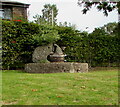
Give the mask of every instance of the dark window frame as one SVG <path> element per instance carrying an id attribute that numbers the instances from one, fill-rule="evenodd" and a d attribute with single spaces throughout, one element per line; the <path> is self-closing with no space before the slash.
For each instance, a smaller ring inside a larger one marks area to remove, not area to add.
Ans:
<path id="1" fill-rule="evenodd" d="M 1 13 L 2 15 L 2 19 L 6 19 L 11 20 L 13 18 L 13 14 L 12 7 L 6 6 L 5 8 L 3 5 Z"/>

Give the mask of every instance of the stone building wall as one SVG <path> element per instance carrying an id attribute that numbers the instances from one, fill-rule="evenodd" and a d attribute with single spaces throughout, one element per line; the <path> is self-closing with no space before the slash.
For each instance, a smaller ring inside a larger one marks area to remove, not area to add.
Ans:
<path id="1" fill-rule="evenodd" d="M 12 12 L 13 10 L 13 19 L 23 18 L 27 19 L 27 8 L 19 7 L 13 7 Z"/>

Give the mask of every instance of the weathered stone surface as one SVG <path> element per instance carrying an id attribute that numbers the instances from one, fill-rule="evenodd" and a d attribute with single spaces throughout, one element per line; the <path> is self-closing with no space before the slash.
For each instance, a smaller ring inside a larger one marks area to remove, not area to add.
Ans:
<path id="1" fill-rule="evenodd" d="M 51 55 L 49 54 L 54 55 L 63 55 L 62 49 L 56 44 L 55 43 L 53 47 L 53 44 L 51 44 L 44 46 L 40 46 L 35 49 L 33 53 L 32 58 L 33 62 L 38 62 L 36 63 L 43 62 L 47 62 L 48 60 L 47 59 L 48 55 Z"/>
<path id="2" fill-rule="evenodd" d="M 25 65 L 25 71 L 29 73 L 52 73 L 67 72 L 71 73 L 84 72 L 88 72 L 88 64 L 86 63 L 77 63 L 71 62 L 73 63 L 69 62 L 60 62 L 62 63 L 56 62 L 58 63 L 29 63 Z"/>
<path id="3" fill-rule="evenodd" d="M 64 55 L 61 48 L 56 44 L 53 44 L 52 53 L 48 56 L 48 60 L 51 62 L 64 62 Z"/>
<path id="4" fill-rule="evenodd" d="M 54 54 L 61 55 L 63 55 L 62 49 L 56 44 L 53 45 L 53 50 Z"/>
<path id="5" fill-rule="evenodd" d="M 32 58 L 33 62 L 38 62 L 38 63 L 43 61 L 47 61 L 47 57 L 52 51 L 52 44 L 51 44 L 44 46 L 40 46 L 35 49 L 33 53 Z"/>
<path id="6" fill-rule="evenodd" d="M 15 18 L 22 17 L 26 19 L 27 19 L 27 8 L 19 7 L 13 7 L 12 11 L 13 9 L 13 20 Z"/>
<path id="7" fill-rule="evenodd" d="M 74 68 L 76 72 L 88 72 L 88 63 L 73 63 Z"/>

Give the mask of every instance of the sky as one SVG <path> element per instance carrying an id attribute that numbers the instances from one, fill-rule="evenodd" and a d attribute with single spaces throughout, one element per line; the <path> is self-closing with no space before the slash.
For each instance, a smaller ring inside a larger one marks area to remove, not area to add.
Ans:
<path id="1" fill-rule="evenodd" d="M 33 16 L 35 16 L 37 14 L 41 15 L 42 14 L 41 11 L 43 9 L 43 5 L 46 4 L 50 3 L 51 4 L 56 4 L 58 11 L 57 20 L 58 24 L 60 22 L 64 23 L 66 20 L 69 24 L 70 21 L 71 24 L 75 24 L 76 25 L 76 29 L 83 31 L 86 31 L 91 32 L 97 27 L 101 27 L 106 24 L 112 22 L 118 22 L 118 16 L 117 11 L 110 12 L 108 17 L 104 16 L 105 15 L 101 12 L 103 11 L 99 12 L 94 6 L 89 12 L 88 10 L 87 14 L 82 14 L 82 12 L 81 12 L 83 8 L 79 6 L 78 7 L 77 0 L 14 0 L 17 1 L 30 4 L 30 6 L 28 10 L 29 14 L 28 18 L 31 22 L 32 21 L 34 20 Z"/>

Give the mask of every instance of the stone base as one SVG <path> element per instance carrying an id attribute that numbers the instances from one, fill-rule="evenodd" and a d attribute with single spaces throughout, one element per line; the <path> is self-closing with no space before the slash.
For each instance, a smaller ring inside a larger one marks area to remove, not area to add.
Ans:
<path id="1" fill-rule="evenodd" d="M 25 65 L 25 71 L 29 73 L 55 73 L 64 72 L 71 73 L 84 72 L 88 72 L 88 64 L 86 63 L 81 63 L 67 62 L 55 62 L 51 63 L 29 63 Z"/>

